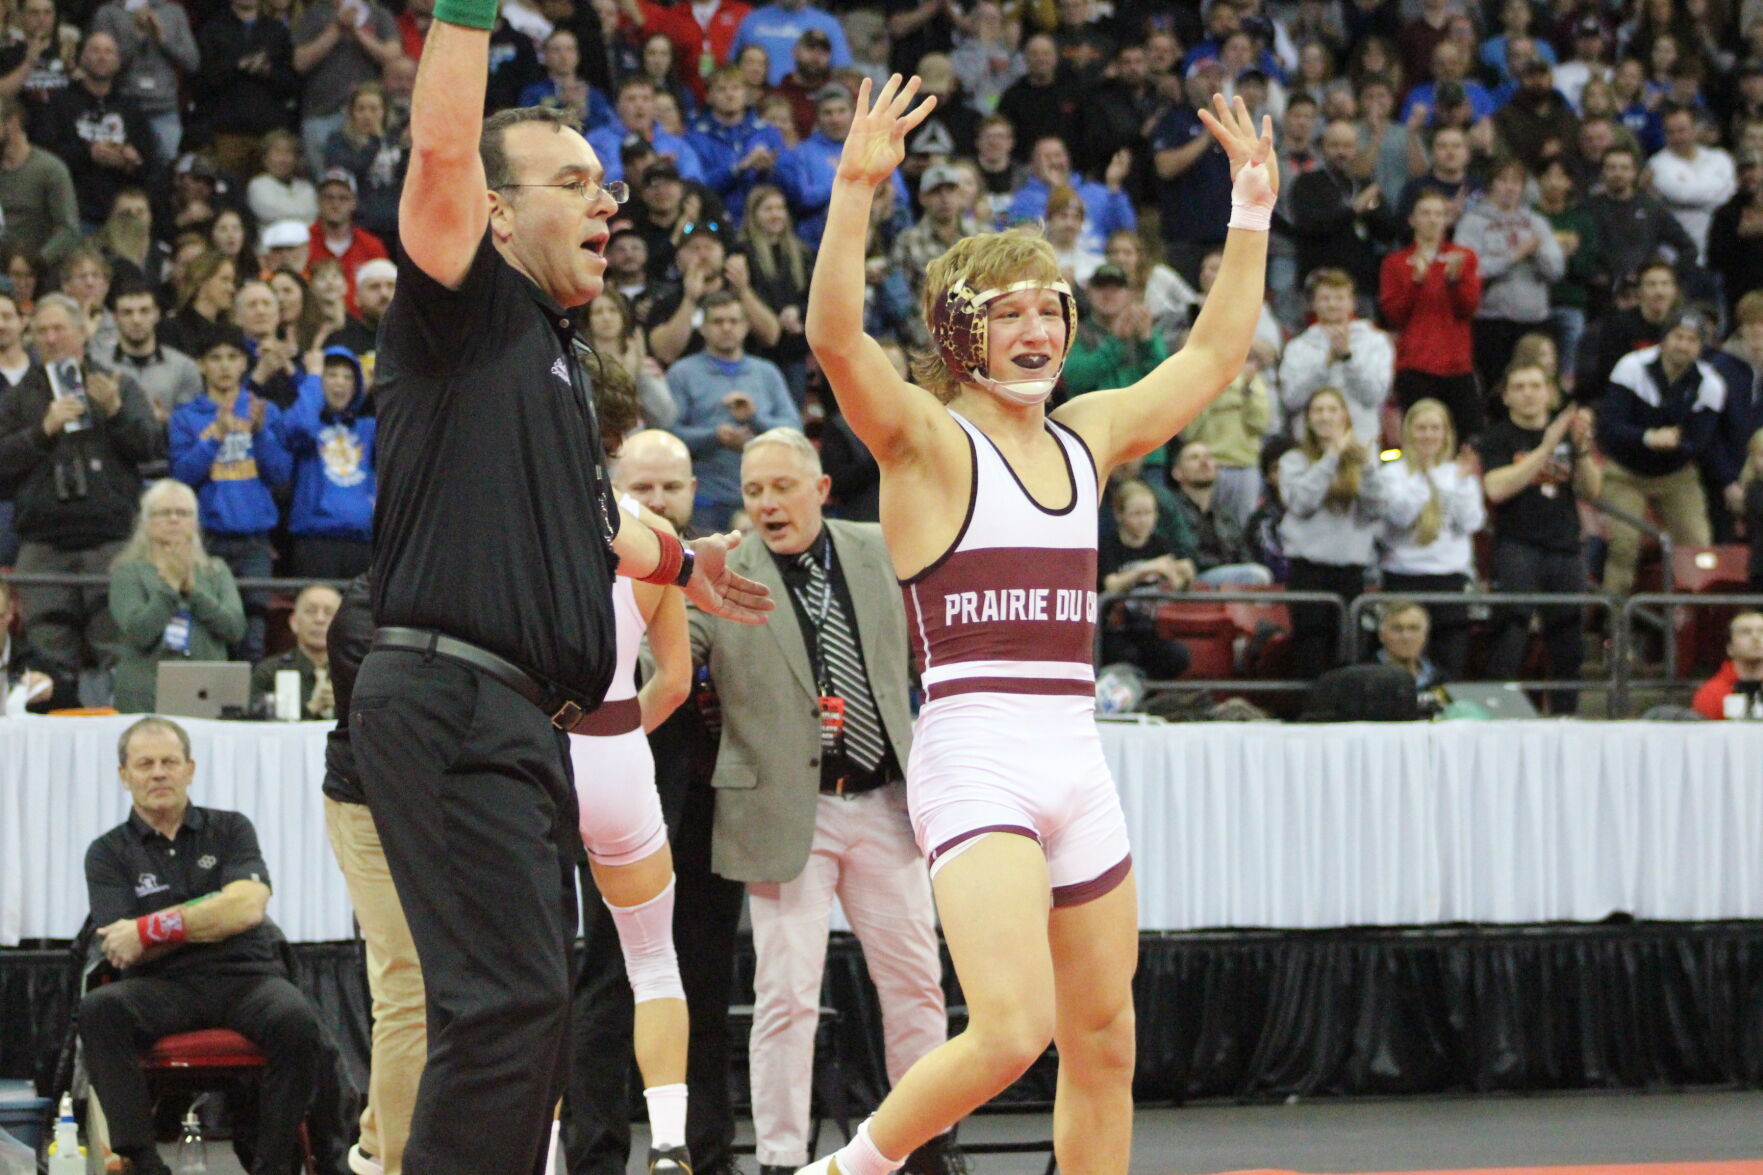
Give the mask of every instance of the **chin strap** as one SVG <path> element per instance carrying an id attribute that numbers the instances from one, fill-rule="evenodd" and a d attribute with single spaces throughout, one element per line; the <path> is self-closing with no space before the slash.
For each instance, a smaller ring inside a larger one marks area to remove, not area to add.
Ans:
<path id="1" fill-rule="evenodd" d="M 970 376 L 977 385 L 1007 401 L 1028 407 L 1044 402 L 1057 385 L 1065 363 L 1063 356 L 1050 375 L 1029 379 L 1002 381 L 980 373 L 976 370 L 969 372 Z"/>

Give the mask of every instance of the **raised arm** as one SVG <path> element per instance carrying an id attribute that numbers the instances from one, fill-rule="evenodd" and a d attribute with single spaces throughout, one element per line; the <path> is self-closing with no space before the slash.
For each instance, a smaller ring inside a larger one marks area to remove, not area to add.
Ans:
<path id="1" fill-rule="evenodd" d="M 864 333 L 865 247 L 873 190 L 891 176 L 904 157 L 904 137 L 935 108 L 934 96 L 910 109 L 919 85 L 917 77 L 903 86 L 895 74 L 871 107 L 869 80 L 860 83 L 855 116 L 841 153 L 809 295 L 804 332 L 851 428 L 884 465 L 901 458 L 930 433 L 938 406 L 931 395 L 902 380 L 877 342 Z"/>
<path id="2" fill-rule="evenodd" d="M 489 201 L 479 148 L 487 82 L 489 32 L 496 18 L 495 0 L 440 0 L 425 43 L 412 100 L 410 160 L 399 206 L 400 239 L 411 261 L 442 285 L 456 289 L 462 282 L 479 247 L 488 222 Z"/>
<path id="3" fill-rule="evenodd" d="M 1231 225 L 1218 277 L 1183 348 L 1130 387 L 1077 397 L 1056 411 L 1055 417 L 1081 434 L 1107 469 L 1152 451 L 1180 431 L 1242 368 L 1262 310 L 1270 218 L 1278 193 L 1278 173 L 1274 158 L 1271 117 L 1264 116 L 1260 136 L 1242 99 L 1229 106 L 1217 95 L 1214 112 L 1200 111 L 1199 116 L 1228 154 L 1233 182 Z"/>

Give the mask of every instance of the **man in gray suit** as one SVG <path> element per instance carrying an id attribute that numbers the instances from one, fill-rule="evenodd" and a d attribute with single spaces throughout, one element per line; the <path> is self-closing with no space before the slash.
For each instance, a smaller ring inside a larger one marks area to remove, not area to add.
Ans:
<path id="1" fill-rule="evenodd" d="M 723 729 L 713 784 L 717 794 L 711 866 L 722 877 L 747 883 L 756 955 L 755 1004 L 749 1066 L 758 1156 L 763 1175 L 806 1165 L 813 1052 L 832 899 L 837 896 L 859 939 L 881 1003 L 888 1075 L 893 1082 L 947 1036 L 930 881 L 909 826 L 902 769 L 911 745 L 905 612 L 878 525 L 822 519 L 830 482 L 811 443 L 796 429 L 778 428 L 755 437 L 744 449 L 741 472 L 743 502 L 761 542 L 745 542 L 731 553 L 731 567 L 790 600 L 765 627 L 749 629 L 695 612 L 691 619 L 694 660 L 708 665 L 722 705 Z M 947 1171 L 952 1156 L 937 1139 L 908 1160 L 908 1171 Z"/>

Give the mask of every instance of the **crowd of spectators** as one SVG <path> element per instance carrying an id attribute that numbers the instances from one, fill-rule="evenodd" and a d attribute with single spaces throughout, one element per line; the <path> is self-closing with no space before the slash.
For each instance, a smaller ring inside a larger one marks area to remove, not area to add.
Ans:
<path id="1" fill-rule="evenodd" d="M 1334 592 L 1633 590 L 1643 534 L 1590 503 L 1653 519 L 1679 544 L 1748 541 L 1763 586 L 1763 9 L 1752 0 L 1587 0 L 1548 7 L 1521 0 L 880 0 L 776 0 L 505 0 L 490 46 L 489 108 L 536 103 L 570 109 L 628 199 L 607 248 L 607 293 L 581 313 L 584 363 L 635 403 L 634 423 L 676 432 L 699 473 L 698 525 L 738 522 L 740 448 L 771 427 L 802 426 L 821 446 L 839 517 L 875 517 L 875 467 L 822 390 L 803 336 L 804 302 L 838 155 L 860 79 L 914 71 L 940 99 L 871 216 L 865 326 L 906 366 L 927 339 L 917 301 L 926 264 L 962 235 L 1034 221 L 1053 245 L 1084 310 L 1058 399 L 1133 382 L 1180 346 L 1213 286 L 1228 217 L 1228 163 L 1195 113 L 1219 92 L 1275 119 L 1282 184 L 1261 325 L 1244 371 L 1171 445 L 1117 476 L 1104 522 L 1102 589 L 1274 586 Z M 115 576 L 115 584 L 21 590 L 24 629 L 59 702 L 152 703 L 147 660 L 226 650 L 255 662 L 284 640 L 269 628 L 270 597 L 232 581 L 274 574 L 343 580 L 366 567 L 372 533 L 374 328 L 394 293 L 410 99 L 431 11 L 422 0 L 3 0 L 0 19 L 0 562 L 19 571 Z M 1430 608 L 1428 663 L 1441 676 L 1519 677 L 1533 626 L 1543 633 L 1549 676 L 1576 678 L 1589 638 L 1580 608 L 1501 609 L 1486 648 L 1470 649 L 1467 607 Z M 1165 677 L 1185 662 L 1144 607 L 1114 612 L 1108 651 Z M 1340 657 L 1331 608 L 1292 607 L 1292 674 L 1321 674 Z"/>

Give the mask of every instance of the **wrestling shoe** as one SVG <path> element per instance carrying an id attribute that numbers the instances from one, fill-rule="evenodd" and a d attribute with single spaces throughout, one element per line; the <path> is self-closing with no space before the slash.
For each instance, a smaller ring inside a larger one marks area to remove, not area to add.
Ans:
<path id="1" fill-rule="evenodd" d="M 966 1156 L 953 1141 L 950 1134 L 946 1133 L 932 1138 L 911 1152 L 902 1167 L 903 1175 L 968 1175 L 972 1168 Z"/>
<path id="2" fill-rule="evenodd" d="M 651 1147 L 648 1157 L 647 1168 L 649 1175 L 694 1175 L 688 1148 L 682 1145 L 659 1149 Z"/>
<path id="3" fill-rule="evenodd" d="M 349 1170 L 354 1175 L 384 1175 L 384 1167 L 381 1161 L 363 1152 L 358 1143 L 350 1146 L 347 1155 L 347 1163 Z"/>

